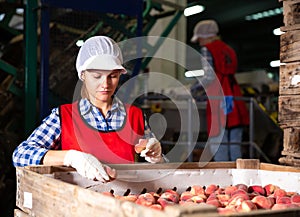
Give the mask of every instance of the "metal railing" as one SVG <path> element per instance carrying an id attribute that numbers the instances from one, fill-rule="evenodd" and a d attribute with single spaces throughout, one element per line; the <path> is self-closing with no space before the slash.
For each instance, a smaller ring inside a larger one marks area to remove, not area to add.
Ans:
<path id="1" fill-rule="evenodd" d="M 248 111 L 249 109 L 249 140 L 240 142 L 221 142 L 221 145 L 226 145 L 237 144 L 243 146 L 249 146 L 249 158 L 256 158 L 256 152 L 267 162 L 271 163 L 271 161 L 267 155 L 263 151 L 259 145 L 255 141 L 255 130 L 254 111 L 255 107 L 260 107 L 254 97 L 241 97 L 233 97 L 233 100 L 237 101 L 242 100 L 249 104 Z M 194 103 L 194 99 L 190 96 L 181 96 L 179 100 L 185 100 L 187 108 L 187 141 L 178 141 L 176 142 L 163 140 L 160 142 L 164 145 L 183 145 L 183 146 L 187 145 L 188 153 L 192 153 L 192 152 L 195 147 L 200 148 L 204 148 L 206 144 L 215 144 L 211 142 L 197 142 L 195 146 L 193 139 L 193 135 L 192 128 L 193 124 L 192 115 L 192 104 Z M 147 100 L 168 100 L 169 98 L 162 96 L 146 96 Z M 214 99 L 219 100 L 224 97 L 216 96 L 214 97 L 209 97 L 210 100 Z M 192 154 L 189 154 L 187 161 L 192 162 L 193 158 Z M 209 98 L 206 96 L 201 97 L 201 101 L 205 101 Z"/>

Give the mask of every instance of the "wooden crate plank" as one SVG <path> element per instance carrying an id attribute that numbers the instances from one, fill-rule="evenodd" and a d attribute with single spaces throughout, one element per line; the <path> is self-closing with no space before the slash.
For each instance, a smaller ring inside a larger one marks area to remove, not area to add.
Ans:
<path id="1" fill-rule="evenodd" d="M 287 166 L 271 164 L 267 163 L 262 163 L 260 165 L 260 169 L 262 170 L 273 171 L 277 171 L 294 172 L 300 172 L 300 167 Z"/>
<path id="2" fill-rule="evenodd" d="M 288 26 L 281 26 L 280 29 L 282 32 L 286 32 L 300 29 L 300 24 L 294 24 L 296 25 Z"/>
<path id="3" fill-rule="evenodd" d="M 107 164 L 119 170 L 137 170 L 158 169 L 233 169 L 237 168 L 242 169 L 252 168 L 274 171 L 272 170 L 281 171 L 289 171 L 291 168 L 290 172 L 294 171 L 294 168 L 286 167 L 279 165 L 267 163 L 261 163 L 259 159 L 237 159 L 236 162 L 208 162 L 203 168 L 201 163 L 199 166 L 199 162 L 186 162 L 178 164 L 177 163 L 157 164 L 142 163 L 140 164 Z M 58 172 L 75 171 L 71 168 L 65 168 L 61 166 L 30 166 L 25 168 L 40 174 L 50 174 L 54 172 Z M 250 166 L 246 164 L 252 162 Z"/>
<path id="4" fill-rule="evenodd" d="M 283 154 L 284 152 L 289 153 L 296 153 L 300 152 L 300 127 L 289 127 L 284 129 L 283 148 Z"/>
<path id="5" fill-rule="evenodd" d="M 293 26 L 299 24 L 300 24 L 300 16 L 299 12 L 300 8 L 300 1 L 298 0 L 292 0 L 288 1 L 283 1 L 283 21 L 285 26 Z"/>
<path id="6" fill-rule="evenodd" d="M 237 159 L 236 161 L 236 165 L 237 169 L 259 169 L 260 167 L 260 163 L 259 159 Z"/>
<path id="7" fill-rule="evenodd" d="M 294 95 L 290 96 L 288 95 L 284 96 L 280 95 L 278 99 L 278 111 L 279 111 L 278 115 L 278 119 L 280 124 L 283 124 L 289 121 L 293 121 L 294 123 L 298 123 L 299 126 L 300 124 L 300 95 Z"/>
<path id="8" fill-rule="evenodd" d="M 283 64 L 284 63 L 299 61 L 300 59 L 300 54 L 299 56 L 300 50 L 300 30 L 296 30 L 292 31 L 289 31 L 284 34 L 283 33 L 280 37 L 280 60 Z"/>
<path id="9" fill-rule="evenodd" d="M 14 217 L 29 217 L 29 215 L 21 210 L 19 209 L 14 209 Z"/>
<path id="10" fill-rule="evenodd" d="M 300 160 L 299 158 L 295 158 L 291 156 L 285 156 L 280 158 L 279 157 L 279 161 L 281 164 L 290 165 L 288 166 L 298 167 L 299 169 L 300 165 Z"/>
<path id="11" fill-rule="evenodd" d="M 289 156 L 290 156 L 296 159 L 300 160 L 300 152 L 299 151 L 295 152 L 287 151 L 283 150 L 282 153 L 282 155 Z"/>
<path id="12" fill-rule="evenodd" d="M 300 94 L 300 62 L 296 62 L 294 63 L 288 63 L 285 65 L 281 65 L 280 68 L 280 79 L 279 84 L 280 82 L 279 93 L 281 95 L 293 95 Z"/>
<path id="13" fill-rule="evenodd" d="M 210 205 L 206 204 L 196 204 L 198 205 L 185 206 L 177 205 L 173 206 L 169 206 L 165 207 L 165 211 L 167 215 L 168 216 L 173 217 L 173 216 L 192 217 L 200 216 L 203 217 L 220 217 L 215 206 Z"/>

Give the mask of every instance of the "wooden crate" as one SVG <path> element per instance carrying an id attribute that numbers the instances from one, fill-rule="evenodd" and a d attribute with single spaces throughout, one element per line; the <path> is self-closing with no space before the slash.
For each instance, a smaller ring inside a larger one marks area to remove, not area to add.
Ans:
<path id="1" fill-rule="evenodd" d="M 83 178 L 80 176 L 75 171 L 65 167 L 51 166 L 31 166 L 33 167 L 17 168 L 17 183 L 16 204 L 19 209 L 15 211 L 15 216 L 33 216 L 38 217 L 61 216 L 83 216 L 130 217 L 147 216 L 152 217 L 190 217 L 203 216 L 218 217 L 220 216 L 214 206 L 205 204 L 192 206 L 183 206 L 179 205 L 166 207 L 164 211 L 160 211 L 138 205 L 128 201 L 124 201 L 104 195 L 86 186 L 92 186 L 91 183 L 84 185 L 87 182 L 95 182 Z M 188 181 L 190 177 L 185 177 L 181 174 L 185 171 L 193 172 L 188 174 L 196 177 L 200 184 L 203 182 L 210 183 L 208 182 L 219 180 L 219 184 L 223 183 L 227 185 L 225 177 L 221 179 L 217 177 L 218 173 L 223 170 L 227 171 L 239 169 L 245 175 L 239 175 L 243 180 L 248 171 L 257 173 L 263 171 L 274 173 L 292 173 L 294 177 L 299 175 L 299 179 L 286 180 L 290 183 L 294 181 L 298 182 L 300 179 L 300 168 L 261 163 L 257 160 L 242 160 L 240 159 L 236 162 L 211 162 L 205 165 L 201 165 L 198 163 L 189 163 L 177 164 L 173 163 L 152 165 L 148 164 L 120 165 L 113 165 L 119 172 L 123 170 L 130 171 L 134 174 L 140 171 L 148 175 L 152 171 L 166 171 L 172 175 L 172 173 L 177 173 L 177 179 L 175 176 L 164 186 L 170 186 L 178 181 L 183 185 L 189 185 Z M 300 216 L 300 208 L 298 209 L 288 209 L 279 211 L 263 210 L 253 211 L 250 213 L 240 213 L 229 215 L 230 216 L 296 216 Z M 77 174 L 77 177 L 70 180 L 64 180 L 57 178 L 62 174 L 71 174 Z M 150 190 L 149 182 L 145 182 L 144 185 Z M 152 184 L 159 182 L 159 180 L 152 180 Z M 278 174 L 280 180 L 282 180 L 282 174 Z M 107 185 L 101 183 L 101 189 Z M 299 182 L 293 184 L 299 187 L 300 192 Z M 271 177 L 272 181 L 274 177 L 272 173 Z M 128 185 L 134 185 L 134 183 L 128 183 Z M 207 172 L 207 175 L 202 175 Z M 78 177 L 82 178 L 79 181 Z"/>

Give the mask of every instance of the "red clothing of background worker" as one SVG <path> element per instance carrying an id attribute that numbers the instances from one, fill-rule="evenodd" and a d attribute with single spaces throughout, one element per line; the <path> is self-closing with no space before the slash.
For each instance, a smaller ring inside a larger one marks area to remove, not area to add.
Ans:
<path id="1" fill-rule="evenodd" d="M 217 23 L 213 20 L 205 20 L 199 22 L 195 27 L 192 42 L 198 42 L 201 47 L 201 52 L 204 58 L 209 64 L 214 71 L 214 78 L 199 78 L 202 79 L 210 80 L 205 90 L 209 99 L 207 105 L 207 128 L 209 135 L 209 139 L 210 149 L 215 161 L 234 161 L 238 158 L 242 158 L 241 145 L 236 143 L 242 143 L 243 127 L 249 124 L 249 114 L 245 102 L 240 100 L 235 100 L 234 97 L 241 97 L 242 95 L 240 88 L 234 76 L 237 69 L 237 59 L 235 51 L 217 36 L 219 29 Z M 220 96 L 224 96 L 224 99 L 216 99 Z M 219 82 L 222 88 L 219 89 L 217 83 Z"/>

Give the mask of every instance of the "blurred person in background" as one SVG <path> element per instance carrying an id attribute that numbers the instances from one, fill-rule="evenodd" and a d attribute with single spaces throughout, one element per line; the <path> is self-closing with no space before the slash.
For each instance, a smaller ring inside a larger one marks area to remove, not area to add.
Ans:
<path id="1" fill-rule="evenodd" d="M 201 53 L 203 60 L 198 60 L 203 62 L 204 70 L 207 72 L 204 65 L 209 65 L 210 69 L 212 68 L 215 73 L 205 73 L 204 76 L 198 79 L 201 81 L 192 86 L 192 90 L 205 88 L 206 93 L 209 93 L 212 98 L 208 100 L 206 112 L 207 118 L 207 130 L 209 135 L 208 142 L 211 154 L 214 154 L 214 161 L 234 161 L 238 158 L 242 158 L 242 153 L 241 144 L 243 136 L 243 131 L 245 126 L 249 125 L 249 114 L 245 102 L 241 100 L 235 100 L 234 97 L 241 97 L 242 95 L 240 88 L 235 78 L 238 63 L 236 53 L 231 47 L 221 40 L 218 34 L 219 32 L 219 28 L 216 20 L 202 20 L 195 25 L 191 42 L 199 44 Z M 213 99 L 214 97 L 222 96 L 224 93 L 225 98 L 221 100 Z M 217 82 L 220 82 L 223 93 L 217 88 L 218 86 Z M 224 114 L 220 115 L 221 111 Z M 213 125 L 212 123 L 217 123 Z"/>

